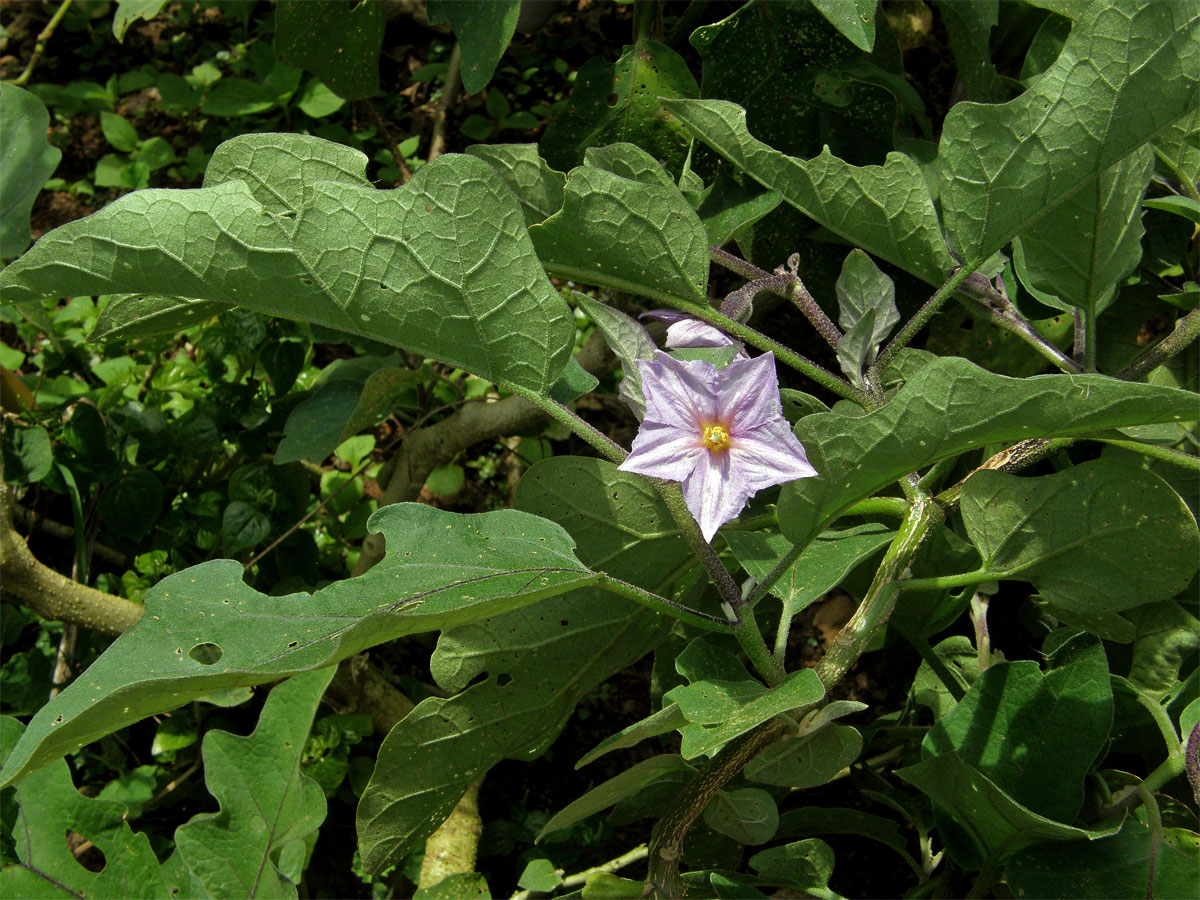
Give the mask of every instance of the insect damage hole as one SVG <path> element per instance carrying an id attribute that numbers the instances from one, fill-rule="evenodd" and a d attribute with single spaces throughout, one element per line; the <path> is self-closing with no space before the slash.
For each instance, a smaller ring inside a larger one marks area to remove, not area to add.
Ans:
<path id="1" fill-rule="evenodd" d="M 223 649 L 218 645 L 210 642 L 206 642 L 195 645 L 188 653 L 189 658 L 203 665 L 211 665 L 220 660 L 223 654 Z"/>
<path id="2" fill-rule="evenodd" d="M 65 832 L 65 838 L 67 849 L 81 866 L 93 873 L 102 873 L 107 864 L 106 856 L 100 848 L 82 835 L 68 828 Z"/>

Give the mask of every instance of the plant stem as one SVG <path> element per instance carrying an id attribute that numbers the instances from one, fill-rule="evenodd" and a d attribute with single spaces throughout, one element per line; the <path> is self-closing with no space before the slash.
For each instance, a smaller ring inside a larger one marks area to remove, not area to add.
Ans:
<path id="1" fill-rule="evenodd" d="M 1182 194 L 1199 203 L 1200 203 L 1200 192 L 1197 187 L 1178 166 L 1175 161 L 1171 159 L 1157 147 L 1155 147 L 1155 155 L 1171 172 L 1179 183 L 1179 187 Z"/>
<path id="2" fill-rule="evenodd" d="M 65 14 L 72 4 L 73 0 L 63 0 L 60 6 L 43 30 L 38 35 L 35 47 L 25 68 L 19 76 L 7 83 L 17 86 L 23 86 L 29 81 L 36 66 L 44 52 L 47 43 Z"/>
<path id="3" fill-rule="evenodd" d="M 780 683 L 786 675 L 784 668 L 767 647 L 757 624 L 752 607 L 748 605 L 741 610 L 742 622 L 735 632 L 739 644 L 761 677 L 772 687 Z"/>
<path id="4" fill-rule="evenodd" d="M 910 508 L 910 503 L 902 498 L 892 497 L 871 497 L 856 502 L 842 512 L 838 517 L 853 516 L 884 515 L 903 519 L 907 515 Z"/>
<path id="5" fill-rule="evenodd" d="M 1117 373 L 1115 377 L 1127 380 L 1138 380 L 1144 375 L 1187 347 L 1200 335 L 1200 305 L 1175 322 L 1172 332 L 1145 352 L 1133 362 Z"/>
<path id="6" fill-rule="evenodd" d="M 900 350 L 904 348 L 940 309 L 957 288 L 972 274 L 971 270 L 960 267 L 950 277 L 931 297 L 905 325 L 880 354 L 870 368 L 868 379 L 871 384 L 882 384 L 881 374 L 894 359 Z"/>
<path id="7" fill-rule="evenodd" d="M 900 588 L 905 591 L 923 591 L 940 590 L 975 585 L 987 580 L 1000 580 L 1006 576 L 1002 574 L 992 573 L 985 570 L 978 570 L 973 572 L 924 578 L 908 579 L 900 583 Z"/>
<path id="8" fill-rule="evenodd" d="M 506 383 L 504 387 L 537 407 L 556 420 L 565 425 L 574 433 L 588 443 L 602 455 L 618 465 L 629 455 L 622 447 L 601 433 L 589 423 L 563 405 L 544 394 Z"/>
<path id="9" fill-rule="evenodd" d="M 1166 446 L 1142 443 L 1135 441 L 1112 439 L 1098 436 L 1095 440 L 1185 468 L 1200 472 L 1200 457 L 1195 456 Z"/>
<path id="10" fill-rule="evenodd" d="M 597 573 L 601 576 L 594 586 L 619 595 L 659 612 L 666 614 L 706 630 L 727 633 L 738 633 L 741 629 L 737 624 L 726 619 L 702 613 L 632 584 L 612 577 L 604 573 Z"/>
<path id="11" fill-rule="evenodd" d="M 966 693 L 966 689 L 950 670 L 942 659 L 930 645 L 925 637 L 910 631 L 897 620 L 893 620 L 889 624 L 901 637 L 915 649 L 956 702 L 962 700 Z"/>
<path id="12" fill-rule="evenodd" d="M 1056 347 L 1048 340 L 1022 315 L 1009 298 L 994 288 L 985 277 L 976 273 L 966 280 L 959 288 L 959 296 L 974 301 L 978 310 L 984 313 L 991 322 L 1019 337 L 1050 362 L 1062 371 L 1071 374 L 1083 372 L 1081 365 Z"/>

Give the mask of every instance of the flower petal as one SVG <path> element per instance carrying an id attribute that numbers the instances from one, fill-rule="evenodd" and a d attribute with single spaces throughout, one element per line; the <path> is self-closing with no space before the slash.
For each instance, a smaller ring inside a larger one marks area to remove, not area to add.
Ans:
<path id="1" fill-rule="evenodd" d="M 672 349 L 681 348 L 714 348 L 734 345 L 737 342 L 716 328 L 702 321 L 694 319 L 686 319 L 672 324 L 667 328 L 665 346 Z"/>
<path id="2" fill-rule="evenodd" d="M 704 449 L 694 432 L 681 430 L 670 426 L 645 421 L 633 442 L 631 454 L 617 467 L 622 470 L 673 481 L 682 482 L 692 473 L 701 455 L 708 456 L 708 451 Z"/>
<path id="3" fill-rule="evenodd" d="M 683 484 L 683 492 L 685 503 L 699 524 L 705 540 L 710 541 L 720 526 L 737 517 L 752 494 L 736 469 L 736 464 L 729 453 L 715 454 L 704 452 L 698 461 L 692 473 Z"/>
<path id="4" fill-rule="evenodd" d="M 720 399 L 718 412 L 731 423 L 733 436 L 750 431 L 768 422 L 783 417 L 773 354 L 768 352 L 752 359 L 735 360 L 717 373 L 715 390 Z"/>
<path id="5" fill-rule="evenodd" d="M 652 360 L 637 360 L 646 402 L 646 421 L 669 425 L 693 434 L 699 434 L 700 424 L 714 419 L 717 403 L 715 388 L 717 372 L 712 364 L 701 361 L 679 361 L 660 351 L 656 351 Z"/>
<path id="6" fill-rule="evenodd" d="M 785 419 L 780 417 L 749 432 L 737 433 L 726 455 L 731 457 L 730 466 L 745 482 L 751 494 L 767 487 L 817 475 L 816 469 L 809 463 L 803 446 L 793 433 Z"/>

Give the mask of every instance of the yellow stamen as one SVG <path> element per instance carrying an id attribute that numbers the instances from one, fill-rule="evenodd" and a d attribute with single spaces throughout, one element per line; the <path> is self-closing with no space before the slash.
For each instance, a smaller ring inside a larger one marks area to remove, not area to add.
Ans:
<path id="1" fill-rule="evenodd" d="M 719 454 L 729 449 L 731 437 L 727 429 L 722 424 L 709 424 L 704 427 L 702 438 L 704 446 L 712 453 Z"/>

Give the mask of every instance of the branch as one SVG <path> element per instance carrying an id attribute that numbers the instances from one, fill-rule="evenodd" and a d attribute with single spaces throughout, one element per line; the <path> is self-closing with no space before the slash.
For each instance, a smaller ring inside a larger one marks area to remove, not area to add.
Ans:
<path id="1" fill-rule="evenodd" d="M 0 571 L 5 592 L 19 599 L 30 609 L 44 618 L 78 625 L 111 635 L 118 635 L 134 624 L 143 614 L 143 606 L 75 582 L 37 560 L 13 525 L 11 488 L 0 480 Z"/>

